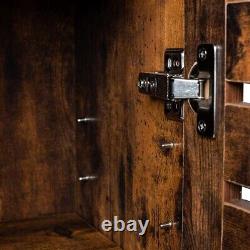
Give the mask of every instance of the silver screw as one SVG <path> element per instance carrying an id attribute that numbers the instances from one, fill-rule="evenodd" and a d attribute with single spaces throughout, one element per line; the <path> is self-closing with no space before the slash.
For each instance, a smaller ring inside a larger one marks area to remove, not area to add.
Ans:
<path id="1" fill-rule="evenodd" d="M 162 150 L 166 150 L 171 149 L 174 147 L 174 143 L 163 143 L 160 145 Z"/>
<path id="2" fill-rule="evenodd" d="M 199 51 L 198 55 L 199 59 L 203 61 L 206 60 L 207 56 L 207 50 L 205 48 L 201 48 Z"/>
<path id="3" fill-rule="evenodd" d="M 93 122 L 98 121 L 98 119 L 94 117 L 86 117 L 84 118 L 78 118 L 77 121 L 79 123 L 85 122 L 85 123 L 89 122 Z"/>
<path id="4" fill-rule="evenodd" d="M 163 142 L 159 144 L 159 146 L 162 151 L 162 152 L 167 153 L 172 149 L 175 147 L 177 147 L 181 145 L 180 143 L 168 142 Z"/>
<path id="5" fill-rule="evenodd" d="M 197 127 L 199 132 L 202 133 L 204 133 L 205 132 L 207 128 L 207 124 L 202 120 L 201 119 L 198 123 L 198 127 Z"/>
<path id="6" fill-rule="evenodd" d="M 166 109 L 169 113 L 172 109 L 172 102 L 166 102 Z"/>
<path id="7" fill-rule="evenodd" d="M 168 229 L 172 228 L 180 223 L 178 222 L 167 222 L 169 223 L 160 224 L 160 228 L 163 229 Z"/>
<path id="8" fill-rule="evenodd" d="M 95 180 L 99 177 L 95 176 L 86 176 L 82 177 L 79 177 L 78 180 L 80 181 L 84 181 Z"/>
<path id="9" fill-rule="evenodd" d="M 138 88 L 141 89 L 145 87 L 146 83 L 147 82 L 143 79 L 140 79 L 138 82 Z"/>
<path id="10" fill-rule="evenodd" d="M 139 79 L 138 84 L 138 88 L 142 88 L 142 83 Z"/>

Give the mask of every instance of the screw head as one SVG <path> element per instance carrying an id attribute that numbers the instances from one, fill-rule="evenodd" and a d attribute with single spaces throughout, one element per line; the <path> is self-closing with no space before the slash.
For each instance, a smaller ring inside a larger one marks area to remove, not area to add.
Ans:
<path id="1" fill-rule="evenodd" d="M 139 89 L 140 87 L 141 89 L 141 81 L 139 80 L 137 85 Z"/>
<path id="2" fill-rule="evenodd" d="M 199 49 L 198 55 L 199 59 L 203 61 L 206 60 L 207 56 L 207 50 L 204 48 L 200 48 L 202 49 Z"/>
<path id="3" fill-rule="evenodd" d="M 200 133 L 204 133 L 205 132 L 207 128 L 207 123 L 206 125 L 205 121 L 201 120 L 198 122 L 198 124 L 197 128 Z"/>
<path id="4" fill-rule="evenodd" d="M 172 102 L 167 101 L 165 104 L 166 111 L 169 112 L 172 110 Z"/>
<path id="5" fill-rule="evenodd" d="M 157 84 L 154 82 L 150 82 L 149 85 L 150 91 L 152 92 L 156 91 L 157 87 Z"/>
<path id="6" fill-rule="evenodd" d="M 143 89 L 145 86 L 145 81 L 142 79 L 138 81 L 138 87 L 139 89 Z"/>

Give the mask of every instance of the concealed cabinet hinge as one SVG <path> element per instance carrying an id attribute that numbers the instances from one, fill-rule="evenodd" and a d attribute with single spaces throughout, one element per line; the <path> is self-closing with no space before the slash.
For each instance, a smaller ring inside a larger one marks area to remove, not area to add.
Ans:
<path id="1" fill-rule="evenodd" d="M 165 53 L 165 72 L 143 73 L 139 73 L 138 88 L 140 93 L 147 94 L 153 97 L 161 99 L 165 101 L 165 111 L 168 118 L 176 120 L 184 120 L 183 107 L 183 101 L 188 99 L 192 108 L 197 114 L 197 130 L 200 135 L 211 137 L 215 137 L 216 132 L 217 118 L 216 112 L 217 104 L 217 100 L 216 102 L 218 85 L 222 79 L 221 74 L 221 47 L 211 44 L 202 44 L 198 46 L 197 53 L 197 59 L 190 71 L 188 79 L 184 79 L 183 75 L 184 63 L 184 49 L 167 49 Z"/>

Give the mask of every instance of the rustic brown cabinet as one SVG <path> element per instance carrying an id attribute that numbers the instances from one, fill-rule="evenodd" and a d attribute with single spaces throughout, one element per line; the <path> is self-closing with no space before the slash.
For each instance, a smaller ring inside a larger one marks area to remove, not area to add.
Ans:
<path id="1" fill-rule="evenodd" d="M 25 1 L 1 2 L 0 7 L 0 250 L 55 249 L 93 249 L 153 250 L 178 249 L 189 250 L 250 249 L 250 202 L 241 198 L 242 187 L 250 188 L 249 128 L 250 120 L 250 105 L 243 102 L 243 84 L 250 84 L 250 2 L 231 0 L 174 0 L 107 0 L 82 2 L 78 1 Z M 198 44 L 218 44 L 222 49 L 221 73 L 222 78 L 218 85 L 216 114 L 217 119 L 215 139 L 197 134 L 197 115 L 190 107 L 188 101 L 184 102 L 184 121 L 175 121 L 167 118 L 162 101 L 140 94 L 137 87 L 138 73 L 164 69 L 164 53 L 167 48 L 185 48 L 184 78 L 188 78 L 188 74 L 197 57 L 196 53 Z M 100 228 L 103 220 L 113 220 L 115 215 L 124 220 L 150 220 L 145 235 L 140 236 L 135 232 L 105 232 Z M 163 151 L 162 145 L 170 148 Z"/>

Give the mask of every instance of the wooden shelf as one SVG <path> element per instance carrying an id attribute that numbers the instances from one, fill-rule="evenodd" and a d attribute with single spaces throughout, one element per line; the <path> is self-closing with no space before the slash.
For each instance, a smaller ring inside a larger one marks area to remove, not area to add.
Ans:
<path id="1" fill-rule="evenodd" d="M 247 112 L 247 115 L 249 111 L 250 113 L 249 109 L 250 111 L 250 103 L 245 103 L 241 101 L 240 103 L 226 103 L 225 108 L 226 106 L 226 112 L 234 112 L 230 110 L 235 109 L 241 109 Z M 245 114 L 237 114 L 238 118 L 240 119 L 242 118 L 243 120 L 244 115 Z"/>
<path id="2" fill-rule="evenodd" d="M 223 229 L 224 229 L 223 245 L 225 249 L 235 250 L 244 249 L 249 249 L 250 222 L 250 217 L 249 202 L 241 201 L 236 201 L 236 203 L 225 203 L 224 208 L 224 225 Z"/>
<path id="3" fill-rule="evenodd" d="M 95 229 L 86 224 L 77 214 L 62 214 L 61 215 L 45 217 L 41 219 L 30 220 L 12 223 L 4 223 L 0 224 L 0 249 L 8 250 L 17 249 L 25 249 L 40 250 L 44 249 L 77 250 L 101 250 L 99 249 L 108 250 L 121 250 L 115 243 L 108 239 L 102 234 Z"/>
<path id="4" fill-rule="evenodd" d="M 225 0 L 226 5 L 227 4 L 231 4 L 244 3 L 249 3 L 249 0 Z"/>

